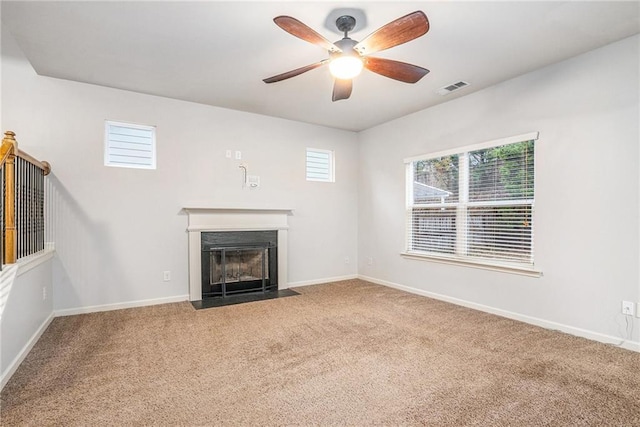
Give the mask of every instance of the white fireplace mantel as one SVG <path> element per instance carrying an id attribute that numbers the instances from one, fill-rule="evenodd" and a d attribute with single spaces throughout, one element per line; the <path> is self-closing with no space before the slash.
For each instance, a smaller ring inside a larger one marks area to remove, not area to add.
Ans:
<path id="1" fill-rule="evenodd" d="M 287 217 L 293 214 L 293 209 L 249 208 L 223 208 L 201 207 L 186 207 L 182 209 L 189 215 L 188 231 L 242 230 L 273 229 L 288 228 L 287 221 Z"/>
<path id="2" fill-rule="evenodd" d="M 288 289 L 287 272 L 287 246 L 288 216 L 293 215 L 293 209 L 251 208 L 205 207 L 183 207 L 188 216 L 189 252 L 189 293 L 191 301 L 197 301 L 202 299 L 201 269 L 201 233 L 208 231 L 243 231 L 266 230 L 277 230 L 278 234 L 278 289 Z"/>

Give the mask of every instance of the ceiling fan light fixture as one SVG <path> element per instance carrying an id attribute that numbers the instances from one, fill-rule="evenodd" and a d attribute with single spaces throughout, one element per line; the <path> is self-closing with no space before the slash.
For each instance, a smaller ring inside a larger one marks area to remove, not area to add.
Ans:
<path id="1" fill-rule="evenodd" d="M 327 50 L 329 57 L 318 62 L 264 79 L 264 83 L 274 83 L 296 76 L 324 65 L 329 65 L 330 72 L 334 78 L 332 101 L 337 101 L 350 98 L 352 90 L 353 79 L 360 74 L 363 68 L 385 77 L 408 83 L 416 83 L 430 71 L 415 65 L 383 58 L 372 57 L 371 54 L 403 44 L 424 35 L 429 29 L 429 22 L 423 11 L 415 11 L 386 24 L 367 36 L 361 41 L 352 40 L 347 34 L 355 28 L 356 20 L 353 16 L 347 14 L 339 16 L 336 20 L 336 27 L 345 35 L 342 39 L 333 43 L 309 27 L 293 17 L 281 15 L 274 18 L 274 22 L 281 28 L 292 35 L 310 43 L 317 45 Z"/>
<path id="2" fill-rule="evenodd" d="M 348 55 L 341 55 L 331 60 L 329 67 L 331 74 L 336 78 L 345 80 L 347 79 L 351 79 L 357 76 L 361 73 L 363 66 L 363 60 L 359 57 Z"/>

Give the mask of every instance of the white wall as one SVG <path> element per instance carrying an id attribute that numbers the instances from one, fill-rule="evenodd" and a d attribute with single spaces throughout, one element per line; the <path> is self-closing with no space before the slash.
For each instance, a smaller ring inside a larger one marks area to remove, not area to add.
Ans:
<path id="1" fill-rule="evenodd" d="M 53 267 L 54 287 L 54 310 L 61 310 L 163 298 L 170 300 L 188 295 L 187 240 L 187 217 L 180 210 L 186 206 L 258 207 L 291 208 L 295 213 L 289 220 L 289 281 L 293 283 L 356 275 L 357 238 L 357 135 L 349 132 L 152 96 L 39 76 L 35 74 L 9 34 L 3 31 L 2 70 L 2 125 L 16 132 L 20 147 L 37 158 L 50 161 L 53 171 L 49 179 L 48 214 L 54 219 L 50 240 L 55 241 L 57 256 Z M 157 126 L 157 171 L 103 167 L 104 119 L 109 119 Z M 336 150 L 336 184 L 305 181 L 305 147 Z M 253 190 L 242 187 L 239 161 L 225 158 L 225 149 L 240 150 L 250 174 L 261 176 L 261 187 Z M 162 282 L 164 270 L 171 270 L 171 282 Z"/>
<path id="2" fill-rule="evenodd" d="M 544 320 L 538 323 L 567 325 L 572 331 L 585 330 L 587 335 L 602 334 L 608 337 L 625 337 L 625 318 L 621 314 L 621 300 L 640 301 L 639 276 L 639 52 L 640 36 L 636 36 L 519 77 L 487 89 L 365 131 L 360 134 L 359 239 L 359 274 L 380 280 L 514 314 L 518 317 Z M 402 258 L 399 254 L 404 248 L 405 220 L 405 177 L 404 158 L 520 134 L 533 131 L 541 132 L 536 147 L 535 263 L 544 275 L 541 279 Z M 636 317 L 633 341 L 638 341 L 640 328 Z M 366 265 L 366 258 L 373 257 L 373 266 Z"/>
<path id="3" fill-rule="evenodd" d="M 0 352 L 0 390 L 4 386 L 24 358 L 46 328 L 53 317 L 52 290 L 52 260 L 49 256 L 44 262 L 39 262 L 37 266 L 28 270 L 24 268 L 19 269 L 18 265 L 6 266 L 2 272 L 3 280 L 6 274 L 17 273 L 16 279 L 7 285 L 9 291 L 4 307 L 0 313 L 0 335 L 1 339 Z"/>

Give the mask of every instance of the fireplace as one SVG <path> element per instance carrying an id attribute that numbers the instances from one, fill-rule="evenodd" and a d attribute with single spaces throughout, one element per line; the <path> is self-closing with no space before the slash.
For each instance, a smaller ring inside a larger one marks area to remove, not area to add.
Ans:
<path id="1" fill-rule="evenodd" d="M 255 295 L 266 295 L 279 294 L 288 289 L 287 265 L 288 255 L 288 217 L 294 213 L 291 209 L 253 208 L 186 207 L 182 209 L 188 216 L 189 266 L 189 300 L 193 302 L 222 300 L 223 293 L 231 300 L 236 291 L 249 291 L 246 295 L 239 294 L 237 298 L 251 299 Z M 224 259 L 224 273 L 222 269 L 222 259 Z M 263 292 L 263 280 L 267 292 Z M 264 269 L 261 267 L 264 259 Z"/>
<path id="2" fill-rule="evenodd" d="M 271 230 L 262 231 L 235 231 L 201 232 L 201 263 L 202 299 L 220 297 L 259 292 L 268 292 L 278 289 L 277 272 L 277 231 Z"/>

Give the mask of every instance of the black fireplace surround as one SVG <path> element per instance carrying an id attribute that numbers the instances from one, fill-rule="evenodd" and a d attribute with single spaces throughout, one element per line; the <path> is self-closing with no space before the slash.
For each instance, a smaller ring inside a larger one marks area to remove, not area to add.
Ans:
<path id="1" fill-rule="evenodd" d="M 264 231 L 227 231 L 201 232 L 201 257 L 202 299 L 217 298 L 224 298 L 236 295 L 254 293 L 264 293 L 278 290 L 277 253 L 277 230 L 266 230 Z"/>

